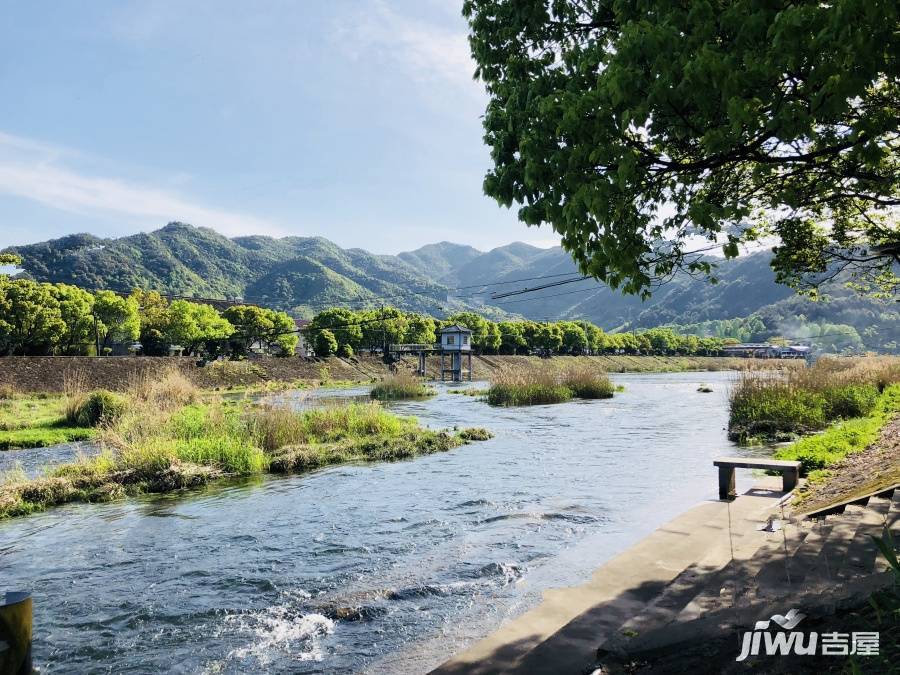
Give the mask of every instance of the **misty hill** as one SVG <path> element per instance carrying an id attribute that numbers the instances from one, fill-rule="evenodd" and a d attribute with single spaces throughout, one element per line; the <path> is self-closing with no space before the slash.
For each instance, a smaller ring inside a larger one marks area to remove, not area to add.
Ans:
<path id="1" fill-rule="evenodd" d="M 866 344 L 875 348 L 900 342 L 900 324 L 896 304 L 882 304 L 857 297 L 838 286 L 832 289 L 833 301 L 816 304 L 775 283 L 768 252 L 760 252 L 729 261 L 719 261 L 717 285 L 682 275 L 656 291 L 650 301 L 624 295 L 590 279 L 498 300 L 489 298 L 494 293 L 565 279 L 554 275 L 578 274 L 570 257 L 559 247 L 543 249 L 519 242 L 482 252 L 470 246 L 443 242 L 396 255 L 376 255 L 361 249 L 343 249 L 322 237 L 290 237 L 279 239 L 263 236 L 227 238 L 211 230 L 173 222 L 159 230 L 115 239 L 101 239 L 85 233 L 7 250 L 20 254 L 27 274 L 38 280 L 76 284 L 88 288 L 108 288 L 126 292 L 136 287 L 197 297 L 232 298 L 273 306 L 307 316 L 327 306 L 374 307 L 382 303 L 440 316 L 461 309 L 475 309 L 494 319 L 517 316 L 533 319 L 587 319 L 608 330 L 691 324 L 759 315 L 772 331 L 806 321 L 845 323 L 867 332 Z M 550 277 L 540 280 L 518 281 L 534 277 Z"/>

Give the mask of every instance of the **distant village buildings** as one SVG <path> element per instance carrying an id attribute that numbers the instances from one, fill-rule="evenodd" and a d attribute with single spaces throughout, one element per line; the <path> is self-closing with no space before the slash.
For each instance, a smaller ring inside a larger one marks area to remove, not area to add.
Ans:
<path id="1" fill-rule="evenodd" d="M 749 358 L 772 358 L 789 359 L 793 358 L 800 359 L 806 358 L 811 353 L 811 346 L 799 344 L 798 345 L 782 346 L 766 343 L 740 343 L 724 346 L 722 350 L 726 356 L 731 356 Z"/>

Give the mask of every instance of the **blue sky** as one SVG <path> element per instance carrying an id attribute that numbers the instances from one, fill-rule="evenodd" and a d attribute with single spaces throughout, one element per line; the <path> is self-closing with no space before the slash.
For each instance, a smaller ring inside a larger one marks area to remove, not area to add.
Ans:
<path id="1" fill-rule="evenodd" d="M 389 254 L 445 239 L 486 249 L 516 240 L 547 246 L 556 242 L 549 228 L 528 228 L 482 193 L 481 184 L 489 159 L 479 120 L 487 97 L 473 79 L 460 0 L 163 0 L 71 2 L 0 0 L 0 216 L 0 248 L 85 231 L 107 237 L 155 229 L 174 219 L 212 227 L 225 234 L 321 235 L 341 244 Z"/>

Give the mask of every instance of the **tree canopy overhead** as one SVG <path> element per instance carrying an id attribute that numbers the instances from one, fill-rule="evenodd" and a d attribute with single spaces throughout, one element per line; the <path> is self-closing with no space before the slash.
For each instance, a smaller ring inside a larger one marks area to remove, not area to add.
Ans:
<path id="1" fill-rule="evenodd" d="M 463 12 L 470 24 L 472 52 L 490 97 L 483 125 L 495 165 L 485 179 L 485 192 L 507 206 L 518 203 L 520 219 L 530 225 L 551 224 L 583 271 L 629 293 L 648 294 L 656 282 L 679 270 L 710 274 L 710 263 L 699 252 L 720 246 L 727 257 L 738 255 L 738 244 L 771 234 L 779 239 L 773 264 L 779 281 L 809 288 L 845 269 L 863 281 L 897 289 L 891 266 L 900 261 L 898 210 L 900 206 L 900 7 L 895 0 L 768 0 L 687 0 L 465 0 Z"/>

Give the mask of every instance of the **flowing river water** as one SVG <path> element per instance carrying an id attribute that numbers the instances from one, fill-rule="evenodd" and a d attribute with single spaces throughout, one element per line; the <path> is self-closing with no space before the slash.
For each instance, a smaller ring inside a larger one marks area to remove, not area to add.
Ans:
<path id="1" fill-rule="evenodd" d="M 107 504 L 73 504 L 0 524 L 0 590 L 29 590 L 34 597 L 34 657 L 42 672 L 223 673 L 253 672 L 328 673 L 422 673 L 539 601 L 543 589 L 580 583 L 599 565 L 681 511 L 717 494 L 713 456 L 743 452 L 726 439 L 728 373 L 616 374 L 613 380 L 626 388 L 612 399 L 520 408 L 493 408 L 473 397 L 449 393 L 449 385 L 438 385 L 439 396 L 423 401 L 393 403 L 389 407 L 434 428 L 484 426 L 495 433 L 494 439 L 409 461 L 338 466 L 303 475 L 235 482 L 177 495 L 155 496 Z M 366 395 L 366 389 L 281 394 L 278 399 L 302 407 L 331 396 Z M 700 383 L 711 384 L 714 393 L 697 393 Z M 66 446 L 57 451 L 66 459 L 77 450 Z M 40 451 L 52 462 L 52 449 Z"/>

